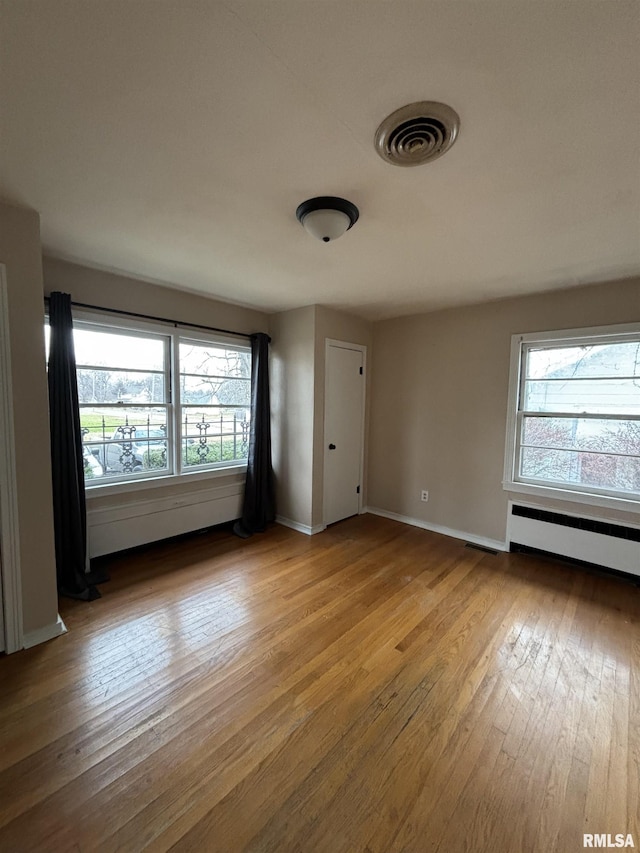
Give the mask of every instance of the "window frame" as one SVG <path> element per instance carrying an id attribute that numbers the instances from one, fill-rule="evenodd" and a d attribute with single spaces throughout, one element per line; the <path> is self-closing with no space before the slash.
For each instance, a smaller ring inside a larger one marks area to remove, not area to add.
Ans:
<path id="1" fill-rule="evenodd" d="M 165 338 L 167 342 L 165 349 L 165 405 L 167 412 L 167 470 L 128 473 L 126 476 L 85 481 L 85 489 L 88 498 L 102 494 L 114 494 L 147 489 L 227 476 L 246 472 L 247 460 L 233 460 L 217 462 L 185 468 L 182 463 L 182 441 L 180 419 L 180 373 L 179 346 L 181 341 L 223 346 L 251 353 L 250 341 L 239 343 L 238 336 L 186 327 L 176 323 L 165 323 L 82 309 L 73 310 L 74 328 L 153 338 Z"/>
<path id="2" fill-rule="evenodd" d="M 571 484 L 571 488 L 557 483 L 520 477 L 517 472 L 520 447 L 520 438 L 524 412 L 519 406 L 524 394 L 525 374 L 524 367 L 526 350 L 538 346 L 574 346 L 626 342 L 640 338 L 640 322 L 611 326 L 582 328 L 513 335 L 511 339 L 510 368 L 504 465 L 503 490 L 564 501 L 586 504 L 629 512 L 640 513 L 640 498 L 596 487 Z"/>

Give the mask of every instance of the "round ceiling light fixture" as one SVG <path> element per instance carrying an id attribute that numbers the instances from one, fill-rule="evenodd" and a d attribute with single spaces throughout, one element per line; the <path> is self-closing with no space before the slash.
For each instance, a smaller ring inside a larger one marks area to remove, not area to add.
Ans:
<path id="1" fill-rule="evenodd" d="M 443 155 L 454 144 L 459 131 L 460 119 L 456 111 L 444 103 L 424 101 L 410 104 L 397 110 L 384 119 L 376 131 L 374 142 L 376 150 L 383 160 L 397 166 L 416 166 L 432 161 Z"/>
<path id="2" fill-rule="evenodd" d="M 327 243 L 341 236 L 355 224 L 359 217 L 359 210 L 355 205 L 347 200 L 337 197 L 316 197 L 301 203 L 296 210 L 296 216 L 307 232 L 317 239 Z"/>

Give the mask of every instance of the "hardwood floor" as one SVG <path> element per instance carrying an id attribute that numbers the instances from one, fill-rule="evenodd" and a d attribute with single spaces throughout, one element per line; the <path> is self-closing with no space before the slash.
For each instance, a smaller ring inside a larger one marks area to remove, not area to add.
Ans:
<path id="1" fill-rule="evenodd" d="M 0 660 L 0 850 L 4 853 L 27 851 L 265 851 L 316 853 L 409 851 L 451 853 L 566 853 L 583 849 L 583 833 L 630 833 L 640 847 L 640 589 L 632 584 L 538 558 L 483 553 L 441 536 L 370 515 L 344 521 L 312 539 L 278 526 L 246 542 L 219 531 L 113 560 L 101 600 L 89 604 L 65 601 L 60 606 L 70 633 L 45 645 Z"/>

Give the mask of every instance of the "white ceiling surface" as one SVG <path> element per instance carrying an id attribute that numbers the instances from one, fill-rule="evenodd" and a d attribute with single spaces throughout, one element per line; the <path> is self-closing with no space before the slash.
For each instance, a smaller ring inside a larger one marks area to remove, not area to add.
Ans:
<path id="1" fill-rule="evenodd" d="M 640 3 L 621 0 L 539 2 L 319 0 L 216 2 L 212 0 L 2 0 L 2 162 L 0 195 L 40 211 L 45 252 L 272 311 L 316 303 L 336 306 L 371 319 L 640 274 Z M 400 106 L 422 99 L 444 101 L 461 115 L 461 135 L 447 155 L 430 164 L 406 169 L 386 165 L 373 150 L 373 135 L 382 118 Z M 295 207 L 306 198 L 326 194 L 343 195 L 361 208 L 360 221 L 339 241 L 326 245 L 311 239 L 295 220 Z"/>

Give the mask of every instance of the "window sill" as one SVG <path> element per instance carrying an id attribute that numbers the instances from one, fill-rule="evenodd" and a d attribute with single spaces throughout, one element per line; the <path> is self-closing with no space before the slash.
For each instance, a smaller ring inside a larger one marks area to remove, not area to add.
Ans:
<path id="1" fill-rule="evenodd" d="M 173 474 L 137 479 L 128 482 L 102 483 L 86 487 L 86 498 L 88 502 L 103 496 L 109 496 L 124 493 L 155 489 L 160 489 L 175 486 L 181 484 L 185 485 L 204 480 L 214 480 L 235 475 L 245 475 L 247 467 L 245 463 L 240 465 L 230 465 L 222 467 L 177 475 Z"/>
<path id="2" fill-rule="evenodd" d="M 503 489 L 507 491 L 573 503 L 578 503 L 636 514 L 640 514 L 640 501 L 615 497 L 548 486 L 535 485 L 511 481 L 503 481 Z"/>

